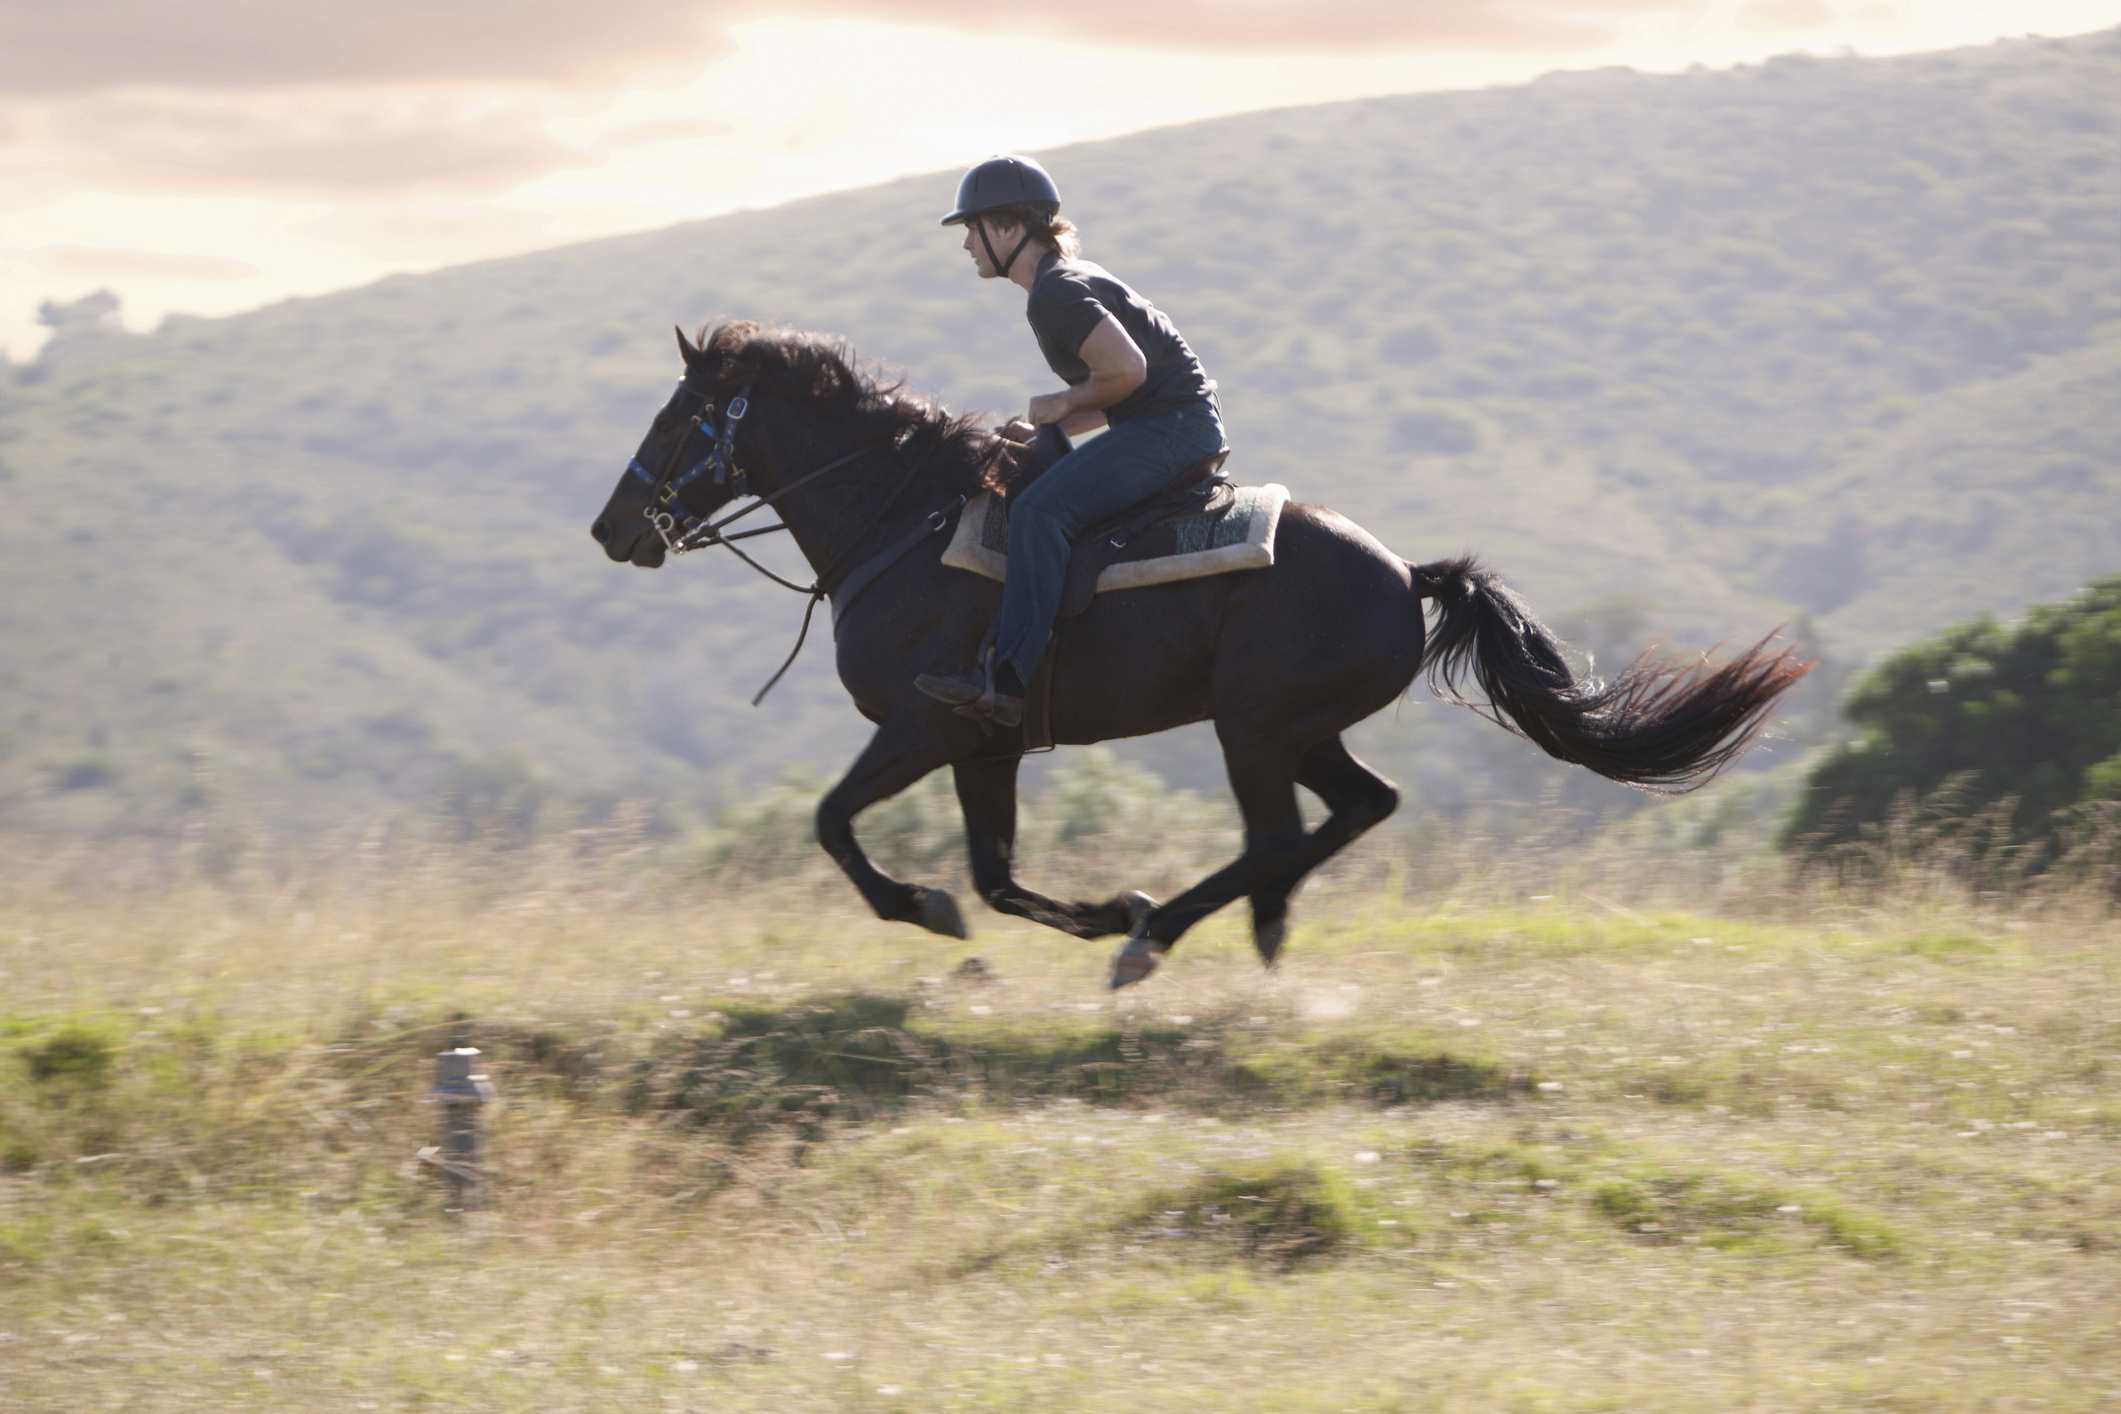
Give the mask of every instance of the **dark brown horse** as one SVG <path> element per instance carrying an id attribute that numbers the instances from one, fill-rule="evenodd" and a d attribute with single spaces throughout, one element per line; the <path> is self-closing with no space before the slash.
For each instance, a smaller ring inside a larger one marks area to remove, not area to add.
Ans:
<path id="1" fill-rule="evenodd" d="M 682 347 L 686 371 L 592 528 L 610 559 L 653 568 L 667 551 L 741 538 L 711 516 L 742 495 L 760 496 L 780 515 L 834 606 L 839 677 L 876 734 L 817 810 L 817 836 L 878 916 L 965 938 L 963 915 L 947 892 L 897 880 L 872 865 L 853 836 L 853 817 L 947 764 L 954 771 L 976 887 L 990 906 L 1084 937 L 1129 935 L 1113 962 L 1113 987 L 1141 979 L 1193 924 L 1241 895 L 1250 897 L 1257 951 L 1271 966 L 1284 939 L 1289 899 L 1307 873 L 1395 811 L 1398 791 L 1348 752 L 1340 733 L 1404 694 L 1421 669 L 1448 700 L 1468 673 L 1480 695 L 1469 705 L 1553 755 L 1634 787 L 1675 792 L 1702 783 L 1738 753 L 1808 665 L 1761 645 L 1720 667 L 1683 669 L 1640 659 L 1610 683 L 1574 677 L 1557 642 L 1510 591 L 1468 557 L 1414 566 L 1334 511 L 1293 503 L 1283 511 L 1273 567 L 1103 595 L 1059 632 L 1051 724 L 1056 742 L 1085 744 L 1213 719 L 1246 829 L 1243 854 L 1165 904 L 1128 892 L 1103 902 L 1058 902 L 1019 885 L 1012 872 L 1020 740 L 959 716 L 913 689 L 915 674 L 959 667 L 972 659 L 998 606 L 1000 585 L 938 563 L 943 529 L 997 461 L 995 436 L 860 373 L 838 342 L 735 323 Z M 1315 831 L 1303 829 L 1296 786 L 1318 794 L 1331 813 Z"/>

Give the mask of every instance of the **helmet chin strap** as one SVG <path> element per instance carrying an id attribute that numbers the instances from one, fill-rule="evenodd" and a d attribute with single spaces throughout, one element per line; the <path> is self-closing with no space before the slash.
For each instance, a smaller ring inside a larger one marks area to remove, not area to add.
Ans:
<path id="1" fill-rule="evenodd" d="M 988 233 L 988 224 L 984 218 L 975 218 L 972 223 L 979 232 L 982 243 L 999 276 L 1006 278 L 1013 263 L 1034 237 L 1028 228 L 1006 260 L 999 257 Z"/>

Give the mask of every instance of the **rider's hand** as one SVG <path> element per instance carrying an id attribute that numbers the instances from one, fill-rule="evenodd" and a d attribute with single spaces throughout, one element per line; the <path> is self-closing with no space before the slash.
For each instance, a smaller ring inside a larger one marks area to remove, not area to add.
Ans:
<path id="1" fill-rule="evenodd" d="M 1041 426 L 1060 422 L 1072 412 L 1069 393 L 1056 392 L 1037 395 L 1030 402 L 1028 412 L 1029 421 L 1035 425 Z"/>
<path id="2" fill-rule="evenodd" d="M 1036 436 L 1036 427 L 1030 422 L 1021 418 L 1012 418 L 998 430 L 998 435 L 1005 440 L 1020 445 L 1029 443 Z"/>

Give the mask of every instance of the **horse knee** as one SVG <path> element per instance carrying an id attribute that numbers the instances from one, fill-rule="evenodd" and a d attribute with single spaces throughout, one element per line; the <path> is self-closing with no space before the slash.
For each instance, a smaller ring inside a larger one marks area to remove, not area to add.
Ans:
<path id="1" fill-rule="evenodd" d="M 814 815 L 815 838 L 827 853 L 837 858 L 852 837 L 850 813 L 829 795 L 819 802 Z"/>
<path id="2" fill-rule="evenodd" d="M 1366 830 L 1380 823 L 1395 813 L 1401 802 L 1401 793 L 1392 783 L 1380 779 L 1357 800 L 1352 808 L 1354 822 L 1358 829 Z"/>

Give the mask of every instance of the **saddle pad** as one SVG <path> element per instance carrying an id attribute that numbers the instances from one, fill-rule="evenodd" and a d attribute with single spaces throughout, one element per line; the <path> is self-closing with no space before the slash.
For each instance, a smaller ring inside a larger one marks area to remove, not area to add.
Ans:
<path id="1" fill-rule="evenodd" d="M 1103 565 L 1094 584 L 1097 592 L 1134 588 L 1243 570 L 1272 567 L 1279 516 L 1290 495 L 1284 486 L 1272 482 L 1264 486 L 1236 488 L 1223 504 L 1200 513 L 1178 515 L 1144 528 L 1123 545 L 1081 543 L 1075 549 L 1076 559 L 1094 549 Z M 940 563 L 999 581 L 1006 579 L 1007 505 L 989 492 L 968 501 Z"/>

